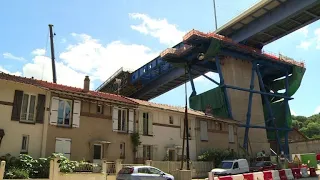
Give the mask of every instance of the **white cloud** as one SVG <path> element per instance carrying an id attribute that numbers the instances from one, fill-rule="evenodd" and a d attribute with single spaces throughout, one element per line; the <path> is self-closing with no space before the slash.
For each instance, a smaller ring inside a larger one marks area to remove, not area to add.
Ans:
<path id="1" fill-rule="evenodd" d="M 80 72 L 93 76 L 103 81 L 104 81 L 120 68 L 123 67 L 135 70 L 159 55 L 159 52 L 152 51 L 151 49 L 145 46 L 136 44 L 125 44 L 120 41 L 114 41 L 106 45 L 99 44 L 99 40 L 95 39 L 88 35 L 84 34 L 80 34 L 72 33 L 73 37 L 78 40 L 78 44 L 69 45 L 65 51 L 60 54 L 60 59 L 69 67 Z"/>
<path id="2" fill-rule="evenodd" d="M 19 57 L 7 52 L 5 52 L 4 54 L 3 52 L 3 57 L 6 59 L 11 59 L 20 61 L 24 61 L 26 60 L 22 57 Z"/>
<path id="3" fill-rule="evenodd" d="M 33 50 L 31 54 L 38 56 L 42 56 L 45 55 L 46 51 L 45 49 L 37 49 Z"/>
<path id="4" fill-rule="evenodd" d="M 147 15 L 138 13 L 130 13 L 129 16 L 133 19 L 143 20 L 142 21 L 142 23 L 138 25 L 132 25 L 131 28 L 143 34 L 147 35 L 151 35 L 151 36 L 159 39 L 160 43 L 165 44 L 169 46 L 172 46 L 182 41 L 182 38 L 185 34 L 185 32 L 178 30 L 176 25 L 168 23 L 169 22 L 165 19 L 155 19 L 151 18 Z"/>
<path id="5" fill-rule="evenodd" d="M 291 111 L 290 109 L 291 115 L 297 116 L 298 115 L 295 111 L 291 109 Z"/>
<path id="6" fill-rule="evenodd" d="M 320 28 L 319 28 L 315 30 L 314 33 L 316 37 L 315 36 L 316 42 L 316 49 L 320 49 Z"/>
<path id="7" fill-rule="evenodd" d="M 303 41 L 296 47 L 298 48 L 306 50 L 308 50 L 310 46 L 312 43 L 311 41 Z"/>
<path id="8" fill-rule="evenodd" d="M 320 112 L 320 106 L 316 107 L 316 108 L 314 112 L 314 114 L 319 114 Z"/>
<path id="9" fill-rule="evenodd" d="M 62 43 L 66 43 L 68 41 L 64 38 L 62 38 L 60 42 Z"/>
<path id="10" fill-rule="evenodd" d="M 11 72 L 7 70 L 1 66 L 0 67 L 0 72 L 1 72 L 13 75 L 20 76 L 22 75 L 22 73 L 17 71 L 18 72 Z"/>
<path id="11" fill-rule="evenodd" d="M 119 41 L 114 41 L 107 44 L 102 44 L 98 39 L 94 38 L 87 34 L 71 33 L 71 37 L 75 39 L 67 42 L 75 42 L 71 44 L 66 44 L 67 48 L 60 50 L 61 54 L 56 54 L 56 59 L 57 83 L 77 87 L 83 87 L 84 76 L 89 74 L 91 81 L 97 80 L 104 81 L 108 78 L 121 67 L 134 70 L 138 68 L 158 56 L 160 52 L 153 50 L 146 46 L 137 44 L 130 44 Z M 146 33 L 159 39 L 161 43 L 175 43 L 181 40 L 184 33 L 178 30 L 175 25 L 171 25 L 165 20 L 154 20 L 145 15 L 137 14 L 132 14 L 132 18 L 142 18 L 144 26 L 140 26 L 146 28 Z M 46 52 L 44 49 L 36 49 L 30 54 L 34 55 L 32 61 L 24 65 L 22 69 L 23 75 L 27 77 L 32 77 L 52 82 L 52 70 L 50 58 L 45 56 Z M 64 38 L 60 41 L 64 42 Z M 93 89 L 92 84 L 90 89 Z M 70 37 L 65 37 L 69 39 Z"/>
<path id="12" fill-rule="evenodd" d="M 218 82 L 220 81 L 219 78 L 219 77 L 218 73 L 209 72 L 204 75 L 206 75 L 214 80 Z M 196 82 L 200 82 L 208 81 L 212 82 L 206 78 L 207 77 L 201 76 L 193 80 Z"/>

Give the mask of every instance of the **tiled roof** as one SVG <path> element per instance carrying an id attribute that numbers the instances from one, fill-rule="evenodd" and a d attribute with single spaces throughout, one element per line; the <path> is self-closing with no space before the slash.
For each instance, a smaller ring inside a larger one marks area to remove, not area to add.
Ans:
<path id="1" fill-rule="evenodd" d="M 12 75 L 1 72 L 0 73 L 0 79 L 16 82 L 27 84 L 29 84 L 40 87 L 45 88 L 52 90 L 62 91 L 71 93 L 75 93 L 81 95 L 86 95 L 89 97 L 93 97 L 102 98 L 107 100 L 116 101 L 129 104 L 137 104 L 136 102 L 132 101 L 124 96 L 106 93 L 94 91 L 84 92 L 82 88 L 78 88 L 59 84 L 52 83 L 50 82 L 23 77 L 17 76 Z"/>
<path id="2" fill-rule="evenodd" d="M 184 113 L 186 108 L 178 106 L 173 106 L 165 104 L 156 103 L 142 100 L 130 98 L 129 99 L 139 104 L 140 105 L 157 108 L 160 109 L 165 110 L 169 110 L 177 112 Z M 197 116 L 211 118 L 218 120 L 225 120 L 230 121 L 230 119 L 226 119 L 215 117 L 209 116 L 204 113 L 205 112 L 195 110 L 188 108 L 188 114 L 191 114 Z"/>

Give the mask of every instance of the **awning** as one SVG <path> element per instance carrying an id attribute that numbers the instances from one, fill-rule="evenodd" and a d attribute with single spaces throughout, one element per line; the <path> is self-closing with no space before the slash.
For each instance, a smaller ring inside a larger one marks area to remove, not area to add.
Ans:
<path id="1" fill-rule="evenodd" d="M 94 140 L 92 141 L 91 142 L 91 143 L 104 144 L 111 144 L 111 142 L 103 140 Z"/>
<path id="2" fill-rule="evenodd" d="M 6 134 L 5 133 L 3 129 L 0 129 L 0 137 L 2 137 Z"/>

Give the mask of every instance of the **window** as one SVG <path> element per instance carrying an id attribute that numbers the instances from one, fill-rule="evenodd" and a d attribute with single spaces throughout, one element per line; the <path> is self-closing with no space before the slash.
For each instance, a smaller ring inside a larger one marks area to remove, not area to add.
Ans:
<path id="1" fill-rule="evenodd" d="M 125 143 L 123 142 L 121 143 L 120 144 L 120 158 L 124 158 L 125 156 Z"/>
<path id="2" fill-rule="evenodd" d="M 36 101 L 36 97 L 37 96 L 24 93 L 23 95 L 21 111 L 21 118 L 20 116 L 21 121 L 34 122 L 35 118 L 35 111 Z"/>
<path id="3" fill-rule="evenodd" d="M 171 124 L 175 123 L 173 121 L 173 117 L 171 116 L 169 116 L 169 123 Z"/>
<path id="4" fill-rule="evenodd" d="M 200 121 L 200 140 L 207 141 L 208 141 L 208 132 L 207 121 Z"/>
<path id="5" fill-rule="evenodd" d="M 222 123 L 218 123 L 218 130 L 222 131 Z"/>
<path id="6" fill-rule="evenodd" d="M 123 109 L 118 109 L 118 130 L 121 131 L 126 131 L 126 124 L 127 114 L 127 110 Z"/>
<path id="7" fill-rule="evenodd" d="M 94 152 L 93 159 L 102 159 L 102 155 L 103 149 L 102 144 L 94 144 L 94 149 L 93 147 Z"/>
<path id="8" fill-rule="evenodd" d="M 175 150 L 171 149 L 168 150 L 169 158 L 168 157 L 169 161 L 174 161 L 175 159 Z"/>
<path id="9" fill-rule="evenodd" d="M 162 173 L 163 172 L 159 170 L 154 168 L 149 168 L 150 174 L 154 174 L 161 175 Z"/>
<path id="10" fill-rule="evenodd" d="M 97 113 L 99 114 L 103 114 L 103 105 L 99 104 L 97 106 Z"/>
<path id="11" fill-rule="evenodd" d="M 58 125 L 63 125 L 67 126 L 71 125 L 71 117 L 72 105 L 72 101 L 70 100 L 63 99 L 59 99 L 58 112 Z"/>
<path id="12" fill-rule="evenodd" d="M 235 169 L 239 168 L 238 162 L 235 162 L 233 166 L 233 169 Z"/>
<path id="13" fill-rule="evenodd" d="M 143 145 L 143 158 L 146 160 L 151 160 L 151 154 L 152 146 L 150 145 Z"/>
<path id="14" fill-rule="evenodd" d="M 22 140 L 21 153 L 27 153 L 28 151 L 29 137 L 28 135 L 23 135 Z"/>
<path id="15" fill-rule="evenodd" d="M 149 128 L 148 122 L 149 124 L 148 120 L 149 122 L 149 114 L 147 113 L 143 113 L 143 135 L 148 135 L 149 133 L 148 128 L 149 130 L 148 126 Z"/>
<path id="16" fill-rule="evenodd" d="M 228 125 L 229 129 L 229 141 L 230 143 L 234 143 L 234 129 L 233 125 Z"/>

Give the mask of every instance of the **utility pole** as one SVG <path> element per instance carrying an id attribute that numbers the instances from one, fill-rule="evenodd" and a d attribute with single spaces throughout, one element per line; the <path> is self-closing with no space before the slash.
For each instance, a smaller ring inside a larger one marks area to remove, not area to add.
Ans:
<path id="1" fill-rule="evenodd" d="M 214 11 L 215 25 L 215 30 L 217 30 L 217 22 L 216 11 L 216 7 L 215 0 L 213 0 Z"/>
<path id="2" fill-rule="evenodd" d="M 49 24 L 50 39 L 51 53 L 52 67 L 53 79 L 53 83 L 57 83 L 56 75 L 55 60 L 54 45 L 53 38 L 55 34 L 53 32 L 53 25 L 51 24 Z"/>

